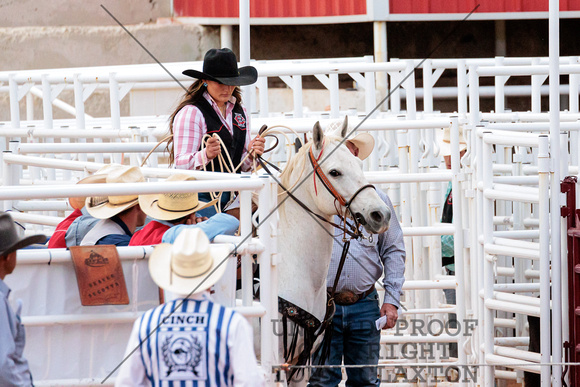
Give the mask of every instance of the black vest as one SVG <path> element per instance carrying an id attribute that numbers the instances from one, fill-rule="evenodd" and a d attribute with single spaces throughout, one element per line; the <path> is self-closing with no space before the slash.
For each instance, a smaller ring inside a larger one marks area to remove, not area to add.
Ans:
<path id="1" fill-rule="evenodd" d="M 223 123 L 215 110 L 204 97 L 194 105 L 201 111 L 205 119 L 207 130 L 207 134 L 211 136 L 216 132 L 223 142 L 221 152 L 225 148 L 229 154 L 235 168 L 240 163 L 242 155 L 244 151 L 247 127 L 247 123 L 243 109 L 240 104 L 236 103 L 233 110 L 233 138 L 228 129 Z M 216 172 L 223 172 L 217 159 L 213 159 L 208 164 L 208 170 Z M 236 172 L 241 173 L 241 167 Z"/>

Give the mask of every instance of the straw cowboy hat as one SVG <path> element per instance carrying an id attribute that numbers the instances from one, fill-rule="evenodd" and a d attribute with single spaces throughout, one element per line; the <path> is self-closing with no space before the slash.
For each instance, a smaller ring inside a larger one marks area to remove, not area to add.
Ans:
<path id="1" fill-rule="evenodd" d="M 451 139 L 450 132 L 450 127 L 444 127 L 443 131 L 439 130 L 437 132 L 437 138 L 440 148 L 439 154 L 443 156 L 447 156 L 451 155 L 451 147 L 450 143 Z M 459 125 L 459 152 L 464 151 L 467 147 L 465 139 L 463 135 L 463 125 Z"/>
<path id="2" fill-rule="evenodd" d="M 106 183 L 106 175 L 111 169 L 117 168 L 121 166 L 120 164 L 109 164 L 104 166 L 98 170 L 92 175 L 79 180 L 76 184 L 85 184 Z M 70 206 L 74 209 L 82 209 L 85 205 L 86 197 L 71 197 L 68 198 Z"/>
<path id="3" fill-rule="evenodd" d="M 183 74 L 196 79 L 207 79 L 231 86 L 241 86 L 253 84 L 257 81 L 258 75 L 256 68 L 249 66 L 238 68 L 237 60 L 235 54 L 228 48 L 210 49 L 205 55 L 203 65 L 203 72 L 191 69 L 183 71 Z"/>
<path id="4" fill-rule="evenodd" d="M 0 216 L 0 257 L 11 253 L 17 250 L 33 244 L 44 244 L 47 236 L 39 234 L 27 237 L 21 239 L 17 234 L 16 225 L 11 216 L 7 213 L 2 213 Z"/>
<path id="5" fill-rule="evenodd" d="M 364 160 L 371 154 L 374 148 L 375 142 L 374 137 L 370 134 L 366 132 L 359 132 L 356 136 L 352 138 L 346 139 L 353 144 L 358 148 L 358 159 Z M 326 128 L 325 132 L 334 133 L 332 134 L 338 135 L 342 125 L 342 121 L 334 121 L 329 124 Z"/>
<path id="6" fill-rule="evenodd" d="M 227 265 L 221 262 L 228 257 L 231 251 L 231 244 L 211 244 L 205 233 L 199 228 L 186 228 L 176 238 L 174 244 L 165 243 L 157 245 L 149 260 L 149 271 L 154 282 L 163 289 L 180 295 L 187 295 L 202 292 L 216 283 L 224 273 Z"/>
<path id="7" fill-rule="evenodd" d="M 163 220 L 173 220 L 181 218 L 190 214 L 208 207 L 216 203 L 217 199 L 210 202 L 198 201 L 198 193 L 190 192 L 184 193 L 169 193 L 155 194 L 139 195 L 139 203 L 143 212 L 154 219 Z M 196 180 L 194 177 L 181 173 L 176 173 L 165 180 L 168 181 L 191 181 Z"/>
<path id="8" fill-rule="evenodd" d="M 84 203 L 90 215 L 99 219 L 108 219 L 139 203 L 138 202 L 138 195 L 112 195 L 104 197 L 88 197 Z M 95 183 L 132 183 L 145 182 L 145 178 L 138 167 L 124 166 L 116 166 L 107 170 L 108 174 L 101 174 Z"/>
<path id="9" fill-rule="evenodd" d="M 351 139 L 347 139 L 347 141 L 351 142 L 357 147 L 359 151 L 358 156 L 361 160 L 365 160 L 372 152 L 374 148 L 375 142 L 374 137 L 370 134 L 365 132 L 361 132 Z"/>

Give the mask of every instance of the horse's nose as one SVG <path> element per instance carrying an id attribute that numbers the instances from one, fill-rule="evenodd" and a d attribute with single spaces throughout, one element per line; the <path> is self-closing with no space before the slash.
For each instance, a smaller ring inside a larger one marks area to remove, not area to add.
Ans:
<path id="1" fill-rule="evenodd" d="M 370 222 L 375 224 L 376 225 L 388 225 L 390 222 L 391 215 L 390 211 L 387 206 L 385 209 L 379 208 L 370 212 L 369 216 L 370 220 Z"/>
<path id="2" fill-rule="evenodd" d="M 384 217 L 383 213 L 380 211 L 374 211 L 370 213 L 370 216 L 371 220 L 377 224 L 379 224 L 383 223 Z"/>

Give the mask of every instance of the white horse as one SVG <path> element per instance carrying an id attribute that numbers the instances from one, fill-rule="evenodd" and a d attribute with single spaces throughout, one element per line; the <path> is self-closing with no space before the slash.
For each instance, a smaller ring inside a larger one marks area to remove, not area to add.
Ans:
<path id="1" fill-rule="evenodd" d="M 319 159 L 321 170 L 335 190 L 348 202 L 356 195 L 350 206 L 351 213 L 363 224 L 367 232 L 377 234 L 387 231 L 391 215 L 388 207 L 372 188 L 366 189 L 362 187 L 368 184 L 363 174 L 362 161 L 353 155 L 345 145 L 341 144 L 346 134 L 348 125 L 346 118 L 341 127 L 334 133 L 324 134 L 318 122 L 314 125 L 312 140 L 307 143 L 291 159 L 280 177 L 282 185 L 288 189 L 301 184 L 292 194 L 312 211 L 331 221 L 334 215 L 345 213 L 345 209 L 325 187 L 319 177 L 313 173 L 313 167 L 309 159 L 311 149 L 314 158 Z M 284 194 L 278 197 L 283 201 L 279 209 L 280 216 L 278 250 L 281 257 L 278 266 L 279 296 L 313 315 L 320 321 L 324 320 L 327 301 L 327 284 L 326 280 L 330 263 L 334 231 L 329 223 L 314 219 L 293 199 Z M 302 347 L 303 335 L 299 335 L 297 349 Z"/>

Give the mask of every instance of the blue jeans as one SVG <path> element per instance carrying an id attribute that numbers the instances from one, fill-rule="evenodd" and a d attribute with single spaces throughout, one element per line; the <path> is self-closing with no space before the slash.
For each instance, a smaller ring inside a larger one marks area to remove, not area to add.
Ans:
<path id="1" fill-rule="evenodd" d="M 447 304 L 456 305 L 456 289 L 443 289 Z M 448 356 L 453 357 L 458 357 L 458 348 L 457 343 L 449 343 L 449 352 Z M 449 325 L 450 328 L 457 328 L 457 318 L 455 313 L 448 313 Z M 448 275 L 455 275 L 455 272 L 450 270 L 446 268 Z"/>
<path id="2" fill-rule="evenodd" d="M 216 214 L 215 206 L 211 206 L 199 211 L 197 211 L 196 214 L 203 217 L 210 217 Z M 231 196 L 231 192 L 227 192 L 223 191 L 221 198 L 221 209 L 223 210 L 226 205 L 229 201 Z M 210 202 L 212 200 L 209 192 L 199 193 L 198 194 L 198 200 L 206 202 Z"/>
<path id="3" fill-rule="evenodd" d="M 336 312 L 333 319 L 332 329 L 333 329 L 329 359 L 324 363 L 328 365 L 341 365 L 344 360 L 344 365 L 351 365 L 378 364 L 380 347 L 380 331 L 376 329 L 375 322 L 380 316 L 378 294 L 375 290 L 365 298 L 352 305 L 344 306 L 336 305 Z M 380 386 L 376 367 L 367 367 L 365 368 L 346 368 L 347 377 L 346 386 Z M 317 387 L 331 387 L 338 386 L 342 379 L 341 368 L 320 368 L 315 370 L 309 380 L 308 386 Z"/>

